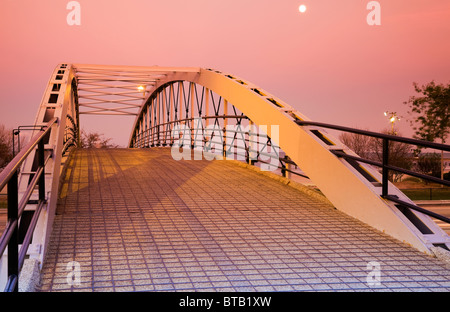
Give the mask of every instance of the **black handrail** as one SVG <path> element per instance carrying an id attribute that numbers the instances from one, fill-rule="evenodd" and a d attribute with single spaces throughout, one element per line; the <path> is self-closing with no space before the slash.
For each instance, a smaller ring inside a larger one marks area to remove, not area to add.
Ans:
<path id="1" fill-rule="evenodd" d="M 397 142 L 445 151 L 450 151 L 450 145 L 437 143 L 421 140 L 380 133 L 325 123 L 309 121 L 296 120 L 296 123 L 301 126 L 313 126 L 323 128 L 336 130 L 381 139 L 383 143 L 382 156 L 382 163 L 379 162 L 351 155 L 345 153 L 341 150 L 331 150 L 332 153 L 338 157 L 369 164 L 382 168 L 382 193 L 381 197 L 385 199 L 425 214 L 431 217 L 438 219 L 447 223 L 450 223 L 450 218 L 446 217 L 425 209 L 414 204 L 401 200 L 397 196 L 389 194 L 388 184 L 388 177 L 389 171 L 394 171 L 403 173 L 440 184 L 450 186 L 450 182 L 442 179 L 427 175 L 422 174 L 409 170 L 390 165 L 389 162 L 389 141 Z"/>
<path id="2" fill-rule="evenodd" d="M 342 126 L 318 122 L 297 120 L 296 123 L 301 126 L 314 126 L 331 129 L 363 135 L 382 139 L 386 139 L 390 141 L 394 141 L 431 148 L 446 151 L 450 151 L 450 145 L 432 142 L 421 140 L 403 137 L 387 134 L 358 129 Z"/>
<path id="3" fill-rule="evenodd" d="M 33 131 L 37 130 L 42 129 L 43 126 L 35 125 L 22 125 L 17 128 L 12 130 L 12 139 L 13 155 L 12 153 L 13 159 L 16 155 L 15 150 L 16 143 L 15 145 L 15 138 L 16 134 L 18 136 L 17 145 L 18 152 L 20 152 L 20 132 L 25 130 L 28 131 Z"/>
<path id="4" fill-rule="evenodd" d="M 5 291 L 18 291 L 18 276 L 24 262 L 27 250 L 31 241 L 32 234 L 34 230 L 41 211 L 46 202 L 45 189 L 45 166 L 51 154 L 45 158 L 44 142 L 44 138 L 49 135 L 52 127 L 59 119 L 54 118 L 45 125 L 41 126 L 39 133 L 34 136 L 26 146 L 13 159 L 4 169 L 0 174 L 0 190 L 7 186 L 7 201 L 8 221 L 0 240 L 0 257 L 2 257 L 6 248 L 8 248 L 8 282 Z M 37 146 L 38 167 L 19 203 L 18 192 L 18 177 L 20 168 L 29 155 Z M 30 224 L 25 235 L 22 246 L 19 254 L 19 243 L 18 226 L 19 220 L 37 184 L 38 186 L 39 201 Z"/>

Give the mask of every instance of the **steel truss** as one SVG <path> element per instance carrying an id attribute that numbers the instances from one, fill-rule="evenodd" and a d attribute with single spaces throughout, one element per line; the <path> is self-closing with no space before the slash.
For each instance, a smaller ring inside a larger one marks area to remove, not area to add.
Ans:
<path id="1" fill-rule="evenodd" d="M 185 148 L 207 152 L 211 150 L 213 145 L 220 148 L 219 159 L 225 158 L 235 158 L 253 164 L 259 163 L 266 164 L 263 169 L 271 170 L 280 169 L 283 175 L 289 172 L 306 177 L 302 173 L 286 168 L 295 164 L 284 155 L 281 158 L 279 146 L 275 145 L 267 134 L 267 127 L 260 128 L 251 121 L 247 116 L 221 96 L 217 94 L 210 89 L 192 82 L 180 81 L 175 81 L 166 84 L 159 88 L 147 98 L 137 121 L 135 130 L 132 134 L 129 147 L 142 148 L 148 148 L 160 146 L 173 146 L 177 139 L 182 127 L 188 130 L 188 143 L 184 142 Z"/>

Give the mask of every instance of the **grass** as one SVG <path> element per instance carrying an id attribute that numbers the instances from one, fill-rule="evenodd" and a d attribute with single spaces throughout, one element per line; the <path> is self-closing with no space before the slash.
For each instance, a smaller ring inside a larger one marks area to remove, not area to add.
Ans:
<path id="1" fill-rule="evenodd" d="M 442 186 L 438 184 L 432 183 L 425 183 L 417 178 L 405 178 L 402 182 L 394 183 L 400 190 L 412 200 L 450 200 L 450 187 Z"/>
<path id="2" fill-rule="evenodd" d="M 406 195 L 412 200 L 450 200 L 450 189 L 448 188 L 426 188 L 422 189 L 402 189 L 402 192 Z"/>

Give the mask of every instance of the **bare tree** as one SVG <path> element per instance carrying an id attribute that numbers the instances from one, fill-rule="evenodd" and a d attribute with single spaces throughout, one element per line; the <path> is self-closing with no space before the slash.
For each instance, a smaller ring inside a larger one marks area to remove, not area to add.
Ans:
<path id="1" fill-rule="evenodd" d="M 26 145 L 30 138 L 27 134 L 20 130 L 14 129 L 14 135 L 13 133 L 13 129 L 5 127 L 6 126 L 0 123 L 0 170 L 6 166 L 14 157 L 19 152 L 22 147 Z M 14 148 L 12 147 L 14 143 Z"/>
<path id="2" fill-rule="evenodd" d="M 382 140 L 362 135 L 350 133 L 342 133 L 339 138 L 342 142 L 362 158 L 382 162 L 383 155 L 382 146 Z M 411 151 L 411 147 L 407 144 L 396 142 L 390 142 L 389 147 L 389 164 L 398 167 L 406 169 L 411 169 L 413 162 Z M 398 172 L 390 171 L 389 174 L 389 179 L 394 182 L 398 182 L 404 174 Z M 388 134 L 392 134 L 391 130 L 383 130 L 382 133 Z M 396 131 L 394 135 L 400 135 Z"/>
<path id="3" fill-rule="evenodd" d="M 440 156 L 436 153 L 425 153 L 420 155 L 419 154 L 416 167 L 418 171 L 422 173 L 427 175 L 431 175 L 436 177 L 440 177 L 441 173 L 441 161 Z M 427 183 L 428 185 L 428 180 L 424 180 L 426 185 Z"/>
<path id="4" fill-rule="evenodd" d="M 0 170 L 6 166 L 12 159 L 13 158 L 12 145 L 12 129 L 7 129 L 4 125 L 0 125 Z"/>
<path id="5" fill-rule="evenodd" d="M 81 138 L 80 142 L 81 144 L 81 148 L 116 148 L 119 146 L 110 142 L 113 140 L 110 138 L 105 138 L 103 134 L 96 132 L 87 132 L 83 130 L 81 132 Z"/>
<path id="6" fill-rule="evenodd" d="M 373 146 L 373 138 L 366 136 L 358 134 L 345 132 L 340 135 L 339 138 L 344 144 L 362 158 L 368 159 L 372 159 L 373 157 L 372 144 Z"/>
<path id="7" fill-rule="evenodd" d="M 413 150 L 411 145 L 399 142 L 390 141 L 388 155 L 389 153 L 389 165 L 409 170 L 413 165 Z M 382 162 L 383 156 L 383 143 L 381 139 L 377 139 L 372 141 L 372 148 L 377 161 Z M 394 182 L 399 182 L 404 174 L 399 172 L 391 171 L 389 173 L 389 179 Z M 387 134 L 398 136 L 402 135 L 396 130 L 393 135 L 391 130 L 386 129 L 381 132 Z"/>

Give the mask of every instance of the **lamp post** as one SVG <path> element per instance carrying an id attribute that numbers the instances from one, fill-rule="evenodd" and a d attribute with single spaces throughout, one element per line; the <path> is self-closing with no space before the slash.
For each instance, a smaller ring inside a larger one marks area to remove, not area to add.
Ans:
<path id="1" fill-rule="evenodd" d="M 143 95 L 145 99 L 145 87 L 143 85 L 139 85 L 137 89 L 141 92 L 143 92 Z"/>
<path id="2" fill-rule="evenodd" d="M 398 117 L 396 112 L 390 112 L 386 111 L 385 110 L 384 115 L 389 118 L 389 122 L 391 123 L 391 134 L 395 135 L 394 124 L 395 122 L 400 120 L 400 118 Z"/>

